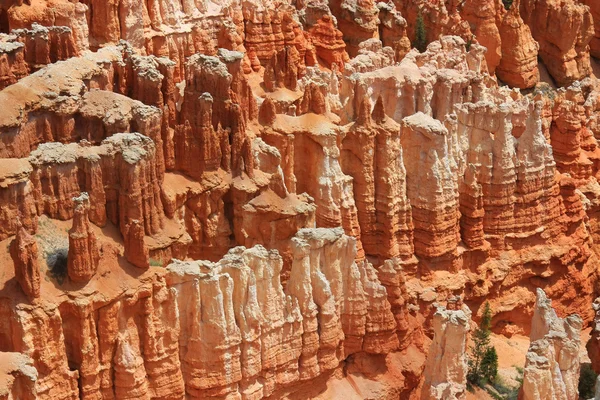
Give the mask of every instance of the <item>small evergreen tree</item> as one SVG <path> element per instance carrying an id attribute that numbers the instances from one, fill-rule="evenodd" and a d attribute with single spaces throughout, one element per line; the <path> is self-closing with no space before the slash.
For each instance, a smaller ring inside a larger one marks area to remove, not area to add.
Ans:
<path id="1" fill-rule="evenodd" d="M 514 0 L 502 0 L 503 3 L 506 10 L 509 10 L 512 5 L 513 1 Z"/>
<path id="2" fill-rule="evenodd" d="M 416 22 L 415 39 L 413 44 L 415 48 L 417 48 L 420 52 L 424 52 L 427 47 L 427 43 L 425 23 L 421 11 L 419 11 Z"/>
<path id="3" fill-rule="evenodd" d="M 471 354 L 468 361 L 469 369 L 467 377 L 469 383 L 473 385 L 481 386 L 487 382 L 493 382 L 497 373 L 498 363 L 498 359 L 496 351 L 494 347 L 490 345 L 491 324 L 492 316 L 491 308 L 488 302 L 486 302 L 479 326 L 475 331 L 473 335 L 473 344 L 471 348 Z"/>
<path id="4" fill-rule="evenodd" d="M 495 347 L 491 346 L 486 349 L 486 350 L 482 359 L 480 368 L 481 374 L 482 379 L 488 382 L 493 383 L 496 379 L 498 371 L 498 358 L 497 353 Z"/>

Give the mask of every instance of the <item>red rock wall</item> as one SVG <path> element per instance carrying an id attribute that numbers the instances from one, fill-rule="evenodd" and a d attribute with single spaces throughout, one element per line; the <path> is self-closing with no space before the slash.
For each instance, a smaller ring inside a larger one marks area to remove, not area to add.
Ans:
<path id="1" fill-rule="evenodd" d="M 523 0 L 520 5 L 522 17 L 531 29 L 533 37 L 540 45 L 539 54 L 554 79 L 559 85 L 563 86 L 584 78 L 590 74 L 591 70 L 589 48 L 589 44 L 594 35 L 594 23 L 589 8 L 574 1 L 560 2 L 554 0 L 540 1 Z"/>

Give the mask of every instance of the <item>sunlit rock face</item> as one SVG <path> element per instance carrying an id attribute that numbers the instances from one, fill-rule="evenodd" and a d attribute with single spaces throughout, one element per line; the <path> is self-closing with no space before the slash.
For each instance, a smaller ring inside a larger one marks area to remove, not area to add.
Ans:
<path id="1" fill-rule="evenodd" d="M 243 0 L 85 0 L 9 0 L 0 3 L 0 399 L 211 399 L 220 400 L 369 398 L 374 400 L 465 398 L 467 336 L 485 301 L 493 308 L 492 330 L 505 335 L 532 335 L 522 395 L 532 399 L 575 398 L 578 369 L 574 356 L 581 328 L 594 321 L 597 278 L 600 202 L 600 91 L 589 56 L 598 56 L 598 6 L 588 0 L 515 0 L 507 11 L 501 1 Z M 598 364 L 596 330 L 588 346 L 593 364 Z"/>
<path id="2" fill-rule="evenodd" d="M 520 398 L 527 399 L 559 398 L 570 399 L 579 399 L 578 388 L 580 363 L 579 358 L 580 337 L 582 325 L 582 319 L 577 315 L 571 315 L 563 319 L 557 316 L 543 290 L 538 289 L 532 324 L 531 341 L 526 360 L 523 385 L 521 389 Z"/>
<path id="3" fill-rule="evenodd" d="M 590 50 L 589 45 L 595 33 L 594 22 L 590 8 L 577 1 L 561 1 L 551 0 L 539 1 L 523 0 L 520 4 L 521 14 L 524 20 L 531 29 L 533 37 L 540 45 L 539 54 L 553 78 L 560 85 L 565 85 L 584 78 L 590 75 Z"/>
<path id="4" fill-rule="evenodd" d="M 432 343 L 430 348 L 424 373 L 424 381 L 421 399 L 464 399 L 466 395 L 468 367 L 466 353 L 466 345 L 471 319 L 471 311 L 466 307 L 454 302 L 445 307 L 439 306 L 434 314 L 432 324 L 434 335 Z"/>

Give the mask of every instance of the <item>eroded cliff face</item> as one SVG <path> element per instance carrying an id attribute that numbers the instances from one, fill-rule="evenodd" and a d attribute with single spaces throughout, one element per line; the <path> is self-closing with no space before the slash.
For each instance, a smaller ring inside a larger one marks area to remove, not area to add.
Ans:
<path id="1" fill-rule="evenodd" d="M 471 312 L 460 300 L 451 299 L 447 307 L 439 306 L 433 316 L 432 327 L 434 331 L 434 337 L 430 348 L 424 373 L 424 380 L 421 399 L 426 400 L 433 399 L 462 399 L 466 398 L 468 367 L 466 353 L 467 336 L 470 328 Z"/>
<path id="2" fill-rule="evenodd" d="M 523 0 L 520 5 L 521 13 L 525 22 L 529 25 L 534 38 L 540 45 L 539 54 L 555 81 L 562 86 L 584 78 L 590 74 L 590 63 L 589 44 L 594 35 L 594 22 L 589 8 L 575 1 L 559 1 L 551 0 L 541 1 Z"/>
<path id="3" fill-rule="evenodd" d="M 465 349 L 471 318 L 486 300 L 494 311 L 492 326 L 497 333 L 533 335 L 523 393 L 538 399 L 559 347 L 571 354 L 582 325 L 593 321 L 592 300 L 597 297 L 600 185 L 599 83 L 590 75 L 594 9 L 573 1 L 515 1 L 509 11 L 498 1 L 435 2 L 311 1 L 97 1 L 31 0 L 0 4 L 0 262 L 0 351 L 11 355 L 7 398 L 70 399 L 184 399 L 336 398 L 341 391 L 357 398 L 463 398 L 465 393 Z M 559 381 L 543 389 L 573 397 L 577 373 L 572 356 Z M 556 338 L 542 329 L 549 307 L 538 288 L 553 300 L 557 315 L 579 314 L 581 319 L 551 317 L 565 327 Z M 538 54 L 562 90 L 539 88 Z M 429 44 L 423 53 L 411 48 L 420 14 Z M 535 90 L 530 94 L 501 85 Z"/>
<path id="4" fill-rule="evenodd" d="M 0 398 L 4 400 L 11 400 L 18 399 L 31 400 L 36 399 L 36 394 L 35 383 L 37 379 L 37 372 L 32 364 L 32 360 L 28 357 L 18 353 L 10 353 L 0 352 Z"/>
<path id="5" fill-rule="evenodd" d="M 582 319 L 577 315 L 571 315 L 563 319 L 557 316 L 543 290 L 538 288 L 532 324 L 531 343 L 527 355 L 524 373 L 523 384 L 519 397 L 524 400 L 553 398 L 578 399 L 580 335 L 582 326 Z"/>
<path id="6" fill-rule="evenodd" d="M 497 77 L 502 81 L 513 87 L 524 89 L 534 87 L 539 81 L 538 57 L 539 45 L 533 38 L 529 26 L 525 24 L 520 14 L 519 0 L 513 2 L 511 8 L 504 14 L 498 27 L 501 40 L 501 57 L 496 72 Z"/>

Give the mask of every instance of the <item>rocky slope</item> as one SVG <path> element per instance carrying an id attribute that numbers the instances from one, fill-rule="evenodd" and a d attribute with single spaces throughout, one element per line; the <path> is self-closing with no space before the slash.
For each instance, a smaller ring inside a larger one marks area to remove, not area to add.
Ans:
<path id="1" fill-rule="evenodd" d="M 593 75 L 589 56 L 597 55 L 594 26 L 596 7 L 583 1 L 516 0 L 508 11 L 500 1 L 298 1 L 86 0 L 13 0 L 0 4 L 0 368 L 0 399 L 306 399 L 310 398 L 435 399 L 465 398 L 466 348 L 472 317 L 477 322 L 483 302 L 491 304 L 493 331 L 506 335 L 531 334 L 533 343 L 523 393 L 536 399 L 545 373 L 539 357 L 555 362 L 555 352 L 594 319 L 593 300 L 599 295 L 597 242 L 600 238 L 600 84 Z M 541 314 L 567 326 L 550 343 Z M 575 397 L 577 370 L 568 366 L 561 388 Z M 553 314 L 540 289 L 552 300 L 557 316 L 578 315 L 577 330 Z M 418 26 L 425 28 L 427 50 L 411 49 Z M 549 70 L 559 90 L 539 83 L 541 70 Z"/>

